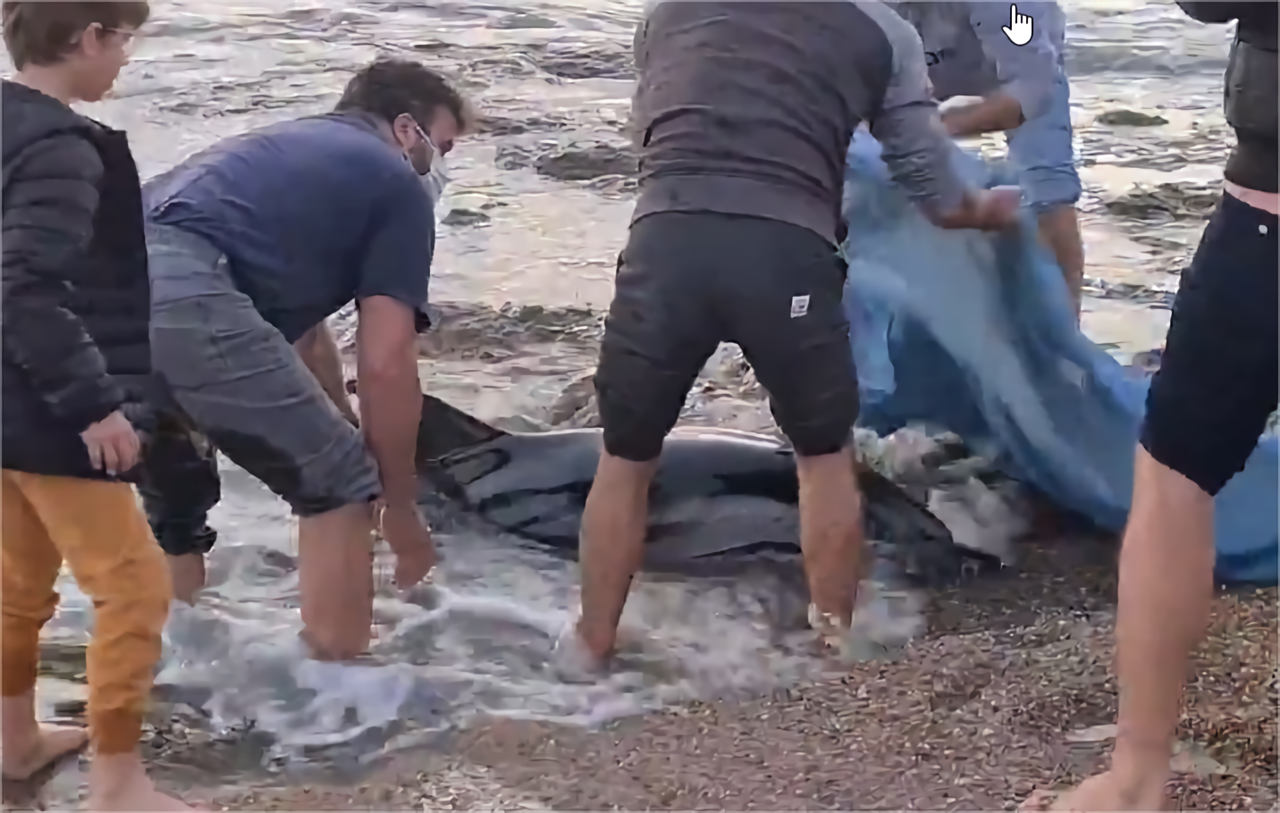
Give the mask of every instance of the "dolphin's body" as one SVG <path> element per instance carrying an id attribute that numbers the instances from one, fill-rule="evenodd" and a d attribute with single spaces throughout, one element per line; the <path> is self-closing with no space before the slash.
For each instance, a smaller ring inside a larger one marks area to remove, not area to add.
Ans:
<path id="1" fill-rule="evenodd" d="M 770 438 L 734 430 L 684 427 L 675 429 L 665 442 L 650 497 L 645 567 L 661 569 L 711 557 L 764 551 L 799 552 L 798 482 L 792 449 Z M 505 531 L 543 547 L 576 556 L 582 514 L 598 462 L 600 429 L 577 429 L 517 434 L 492 427 L 429 395 L 425 395 L 418 444 L 418 470 L 439 495 Z M 888 555 L 909 577 L 931 584 L 956 582 L 973 557 L 986 558 L 955 545 L 946 526 L 887 479 L 867 469 L 861 473 L 868 537 L 888 546 Z"/>

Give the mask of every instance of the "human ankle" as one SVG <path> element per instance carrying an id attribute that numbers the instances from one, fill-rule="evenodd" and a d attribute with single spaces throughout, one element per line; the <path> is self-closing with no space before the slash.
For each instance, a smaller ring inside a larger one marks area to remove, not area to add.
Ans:
<path id="1" fill-rule="evenodd" d="M 1116 748 L 1112 756 L 1112 771 L 1124 786 L 1131 786 L 1135 793 L 1150 785 L 1163 785 L 1170 775 L 1170 761 L 1173 749 L 1167 744 L 1126 741 L 1122 738 L 1117 740 Z"/>
<path id="2" fill-rule="evenodd" d="M 0 737 L 6 752 L 11 748 L 22 750 L 35 745 L 40 733 L 40 727 L 35 712 L 34 690 L 19 695 L 4 697 L 0 703 Z"/>
<path id="3" fill-rule="evenodd" d="M 852 626 L 857 609 L 857 594 L 853 591 L 832 589 L 828 588 L 822 595 L 816 590 L 811 590 L 812 597 L 809 612 L 811 625 L 817 619 L 844 630 Z"/>
<path id="4" fill-rule="evenodd" d="M 611 655 L 616 645 L 616 631 L 605 628 L 600 625 L 586 622 L 584 617 L 580 617 L 572 626 L 572 633 L 589 655 L 598 660 L 603 660 Z"/>
<path id="5" fill-rule="evenodd" d="M 136 752 L 95 757 L 90 771 L 89 782 L 89 809 L 107 811 L 127 811 L 134 813 L 141 811 L 180 811 L 193 809 L 177 798 L 161 792 L 147 773 L 140 757 Z"/>
<path id="6" fill-rule="evenodd" d="M 194 604 L 196 594 L 205 587 L 206 575 L 204 555 L 198 554 L 169 555 L 167 559 L 171 577 L 174 598 L 189 604 Z"/>
<path id="7" fill-rule="evenodd" d="M 92 759 L 89 772 L 89 784 L 91 793 L 95 796 L 111 797 L 134 787 L 140 779 L 149 781 L 140 754 L 136 751 L 108 754 L 95 753 Z"/>

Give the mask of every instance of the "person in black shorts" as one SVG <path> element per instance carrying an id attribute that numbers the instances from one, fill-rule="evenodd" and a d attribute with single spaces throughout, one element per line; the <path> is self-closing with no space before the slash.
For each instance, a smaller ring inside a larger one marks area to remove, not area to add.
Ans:
<path id="1" fill-rule="evenodd" d="M 1223 198 L 1205 230 L 1191 266 L 1182 274 L 1161 365 L 1149 390 L 1146 419 L 1136 459 L 1132 507 L 1120 557 L 1116 671 L 1119 683 L 1118 735 L 1110 769 L 1055 800 L 1048 793 L 1029 800 L 1027 807 L 1098 811 L 1163 809 L 1189 654 L 1204 634 L 1214 589 L 1213 497 L 1245 466 L 1277 405 L 1280 334 L 1278 275 L 1277 98 L 1277 2 L 1263 2 L 1178 2 L 1190 16 L 1207 23 L 1239 21 L 1226 76 L 1226 118 L 1237 134 L 1237 145 L 1227 162 Z"/>
<path id="2" fill-rule="evenodd" d="M 812 598 L 810 621 L 829 641 L 842 645 L 852 620 L 862 537 L 860 507 L 850 442 L 859 404 L 847 323 L 841 303 L 846 269 L 837 249 L 846 150 L 856 126 L 867 120 L 897 181 L 932 220 L 949 228 L 1001 228 L 1017 217 L 1018 190 L 973 191 L 952 171 L 952 150 L 931 96 L 922 45 L 911 26 L 880 2 L 661 2 L 651 6 L 634 39 L 639 79 L 632 112 L 641 155 L 640 192 L 627 244 L 619 259 L 616 284 L 595 379 L 605 445 L 584 515 L 581 545 L 582 614 L 556 644 L 562 668 L 593 670 L 611 654 L 629 585 L 643 555 L 648 489 L 664 442 L 699 371 L 721 341 L 737 342 L 769 392 L 774 416 L 796 450 L 801 486 L 801 540 Z"/>

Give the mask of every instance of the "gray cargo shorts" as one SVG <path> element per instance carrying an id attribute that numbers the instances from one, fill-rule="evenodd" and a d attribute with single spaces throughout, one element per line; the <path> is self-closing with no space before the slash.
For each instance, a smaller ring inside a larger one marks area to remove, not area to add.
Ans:
<path id="1" fill-rule="evenodd" d="M 382 492 L 377 467 L 358 430 L 345 420 L 286 338 L 261 316 L 248 296 L 236 288 L 225 256 L 203 238 L 180 228 L 148 224 L 147 237 L 151 295 L 151 344 L 154 370 L 185 422 L 235 463 L 252 474 L 289 504 L 297 516 L 315 516 L 350 504 L 371 502 Z M 149 478 L 149 511 L 159 521 L 165 512 L 165 493 L 184 494 L 171 469 Z"/>

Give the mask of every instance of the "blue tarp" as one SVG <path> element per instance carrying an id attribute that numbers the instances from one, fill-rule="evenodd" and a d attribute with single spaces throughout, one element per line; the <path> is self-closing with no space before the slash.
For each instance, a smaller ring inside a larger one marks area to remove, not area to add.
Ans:
<path id="1" fill-rule="evenodd" d="M 957 433 L 976 449 L 996 454 L 1007 473 L 1036 487 L 1059 505 L 1083 515 L 1105 529 L 1122 530 L 1130 504 L 1134 456 L 1149 380 L 1135 375 L 1077 329 L 1059 267 L 1035 239 L 1034 222 L 1028 213 L 1021 227 L 999 235 L 941 230 L 926 221 L 891 183 L 874 138 L 860 133 L 850 147 L 844 207 L 849 224 L 849 280 L 846 298 L 863 402 L 861 423 L 884 435 L 909 423 L 924 423 Z M 1226 582 L 1277 582 L 1280 447 L 1274 435 L 1264 436 L 1244 471 L 1233 479 L 1216 500 L 1217 576 Z M 989 164 L 956 148 L 956 159 L 979 187 L 1015 182 L 1005 167 Z"/>

